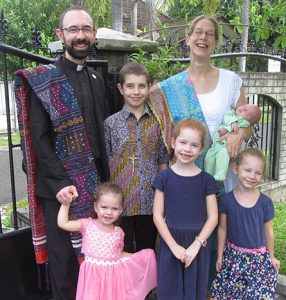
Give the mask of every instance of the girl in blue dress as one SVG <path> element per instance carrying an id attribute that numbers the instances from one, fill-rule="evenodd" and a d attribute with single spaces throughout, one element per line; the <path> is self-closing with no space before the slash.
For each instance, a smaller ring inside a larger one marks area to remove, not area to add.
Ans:
<path id="1" fill-rule="evenodd" d="M 280 266 L 280 262 L 274 257 L 274 238 L 272 220 L 274 217 L 274 207 L 271 199 L 258 191 L 257 186 L 262 179 L 264 168 L 264 158 L 263 154 L 259 149 L 249 148 L 241 152 L 237 158 L 233 169 L 238 178 L 239 182 L 238 186 L 231 192 L 221 196 L 219 208 L 220 212 L 218 231 L 218 255 L 216 264 L 216 268 L 218 272 L 211 289 L 211 294 L 212 298 L 218 300 L 237 299 L 258 300 L 265 299 L 269 300 L 274 299 L 277 276 Z"/>
<path id="2" fill-rule="evenodd" d="M 174 150 L 174 154 L 176 161 L 171 167 L 163 170 L 157 176 L 153 185 L 156 190 L 153 208 L 153 215 L 155 224 L 161 237 L 158 254 L 158 279 L 157 294 L 159 300 L 205 300 L 207 296 L 207 291 L 209 260 L 209 247 L 207 240 L 217 224 L 218 216 L 216 196 L 216 185 L 213 177 L 196 166 L 195 161 L 204 149 L 205 127 L 196 119 L 185 119 L 175 127 L 171 141 L 171 145 Z"/>

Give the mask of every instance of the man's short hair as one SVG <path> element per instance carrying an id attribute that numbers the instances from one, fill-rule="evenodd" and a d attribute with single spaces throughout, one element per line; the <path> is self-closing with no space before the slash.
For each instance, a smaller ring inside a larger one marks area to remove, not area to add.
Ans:
<path id="1" fill-rule="evenodd" d="M 83 7 L 81 6 L 73 6 L 69 8 L 64 11 L 63 12 L 60 16 L 59 19 L 59 28 L 62 28 L 63 26 L 63 20 L 66 14 L 71 11 L 83 11 L 87 13 L 90 17 L 93 23 L 93 19 L 89 12 Z"/>

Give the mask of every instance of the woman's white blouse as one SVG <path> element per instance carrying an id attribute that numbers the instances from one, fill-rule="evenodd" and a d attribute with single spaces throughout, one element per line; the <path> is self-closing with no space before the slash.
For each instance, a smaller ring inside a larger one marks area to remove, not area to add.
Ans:
<path id="1" fill-rule="evenodd" d="M 201 94 L 197 95 L 199 99 L 210 133 L 212 138 L 216 130 L 222 122 L 225 112 L 232 108 L 236 108 L 237 102 L 240 96 L 240 89 L 242 85 L 242 79 L 234 72 L 223 69 L 219 69 L 219 79 L 216 88 L 212 92 L 205 94 Z"/>

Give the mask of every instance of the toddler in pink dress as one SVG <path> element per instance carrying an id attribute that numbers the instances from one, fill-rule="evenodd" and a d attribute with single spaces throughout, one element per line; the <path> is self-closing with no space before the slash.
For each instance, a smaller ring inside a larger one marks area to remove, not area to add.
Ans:
<path id="1" fill-rule="evenodd" d="M 85 258 L 80 267 L 76 299 L 81 300 L 144 300 L 146 296 L 157 284 L 156 262 L 154 250 L 149 249 L 145 249 L 133 254 L 123 252 L 124 240 L 124 231 L 119 227 L 114 225 L 120 216 L 123 210 L 123 195 L 121 190 L 117 185 L 110 183 L 103 183 L 99 187 L 95 196 L 94 209 L 94 218 L 89 218 L 77 220 L 68 220 L 69 206 L 62 204 L 58 215 L 58 225 L 63 229 L 72 232 L 80 231 L 83 237 L 82 248 Z"/>

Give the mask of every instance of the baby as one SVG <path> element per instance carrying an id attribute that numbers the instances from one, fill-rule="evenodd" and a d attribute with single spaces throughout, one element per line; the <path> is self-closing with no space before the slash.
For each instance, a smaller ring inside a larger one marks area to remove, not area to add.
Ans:
<path id="1" fill-rule="evenodd" d="M 230 158 L 227 151 L 226 144 L 226 140 L 224 140 L 217 142 L 218 138 L 226 134 L 231 132 L 238 133 L 239 128 L 241 127 L 245 128 L 250 126 L 259 122 L 261 116 L 261 112 L 258 106 L 251 104 L 247 104 L 237 108 L 236 110 L 232 109 L 226 112 L 224 116 L 222 125 L 217 130 L 213 137 L 213 142 L 212 146 L 208 151 L 205 158 L 205 171 L 214 176 L 217 181 L 224 181 L 228 168 Z"/>

